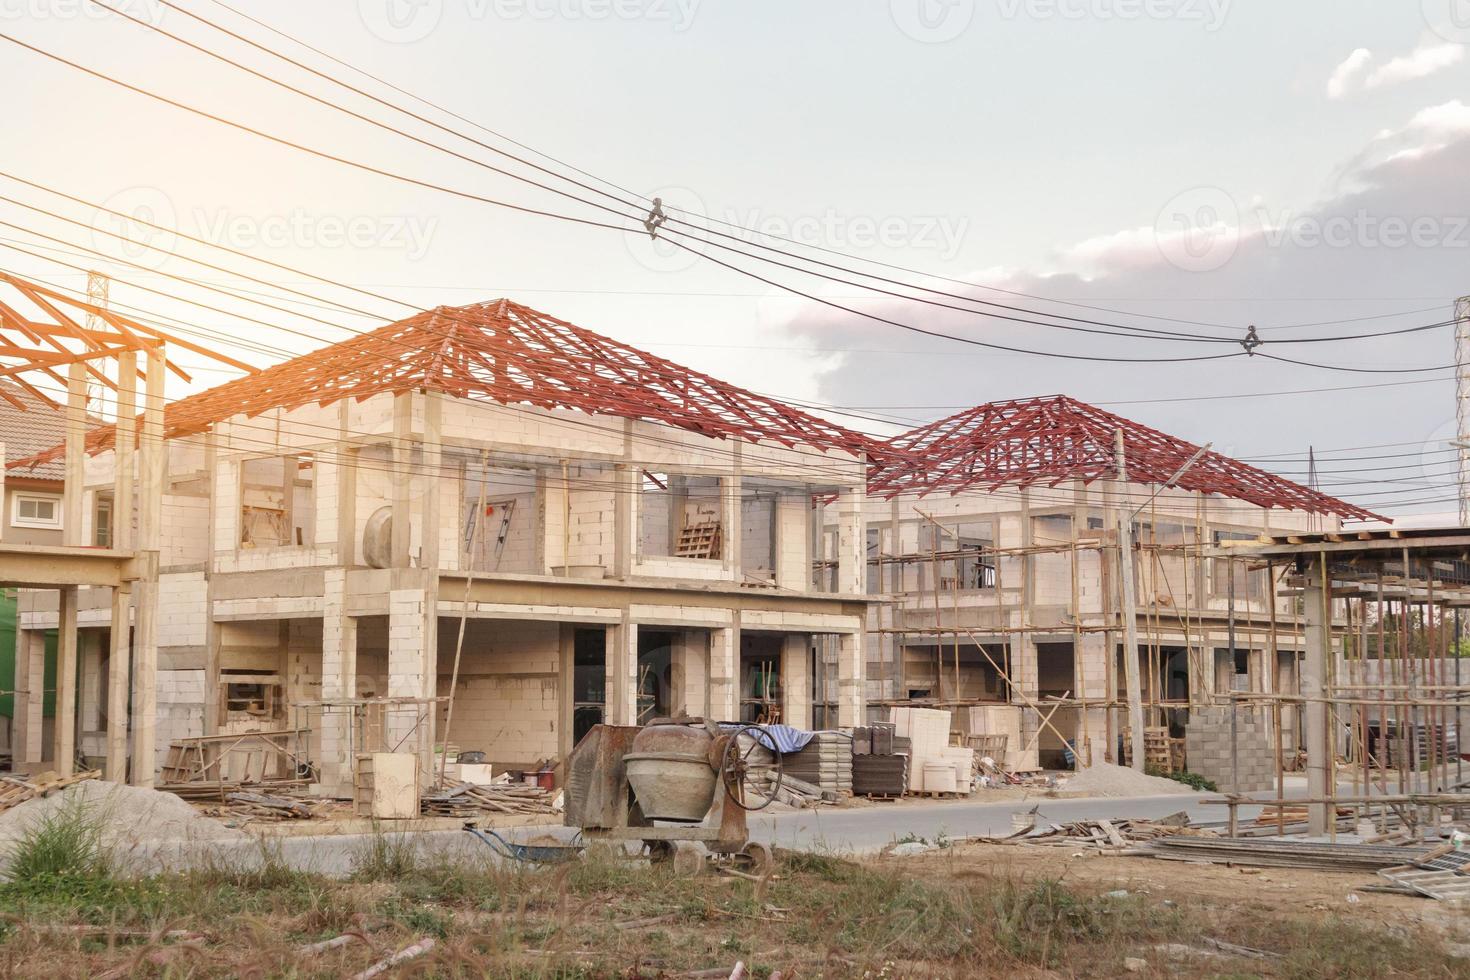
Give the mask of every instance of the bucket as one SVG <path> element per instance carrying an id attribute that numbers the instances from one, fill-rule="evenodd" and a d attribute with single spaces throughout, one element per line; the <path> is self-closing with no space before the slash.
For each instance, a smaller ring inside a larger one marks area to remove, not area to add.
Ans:
<path id="1" fill-rule="evenodd" d="M 542 789 L 550 791 L 555 789 L 555 769 L 547 768 L 535 772 L 536 784 Z"/>

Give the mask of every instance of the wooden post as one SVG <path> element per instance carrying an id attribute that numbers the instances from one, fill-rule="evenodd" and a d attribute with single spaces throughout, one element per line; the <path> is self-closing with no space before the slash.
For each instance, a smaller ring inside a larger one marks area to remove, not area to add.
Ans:
<path id="1" fill-rule="evenodd" d="M 142 566 L 142 574 L 135 586 L 137 609 L 135 660 L 132 681 L 133 688 L 132 709 L 134 737 L 131 778 L 133 785 L 152 786 L 156 765 L 157 683 L 159 571 L 159 553 L 161 542 L 162 504 L 166 466 L 166 448 L 163 441 L 164 351 L 161 345 L 148 350 L 145 385 L 144 416 L 140 453 L 139 536 L 137 548 Z"/>
<path id="2" fill-rule="evenodd" d="M 1131 527 L 1132 520 L 1127 504 L 1126 488 L 1127 482 L 1126 458 L 1123 433 L 1119 429 L 1115 433 L 1115 457 L 1122 504 L 1118 510 L 1118 535 L 1121 612 L 1123 621 L 1124 647 L 1123 655 L 1131 741 L 1131 768 L 1142 772 L 1145 765 L 1145 744 L 1141 686 L 1139 674 L 1133 549 Z"/>

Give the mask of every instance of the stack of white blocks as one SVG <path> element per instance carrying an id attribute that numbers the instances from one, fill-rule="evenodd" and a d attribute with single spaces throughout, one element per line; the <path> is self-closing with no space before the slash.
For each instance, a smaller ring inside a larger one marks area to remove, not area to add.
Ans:
<path id="1" fill-rule="evenodd" d="M 955 789 L 965 794 L 972 793 L 973 749 L 950 746 L 951 713 L 946 710 L 894 707 L 890 711 L 890 720 L 895 724 L 895 735 L 911 739 L 908 791 L 913 792 L 934 791 L 939 788 L 926 786 L 924 782 L 925 765 L 940 762 L 947 764 L 955 770 Z M 946 785 L 942 788 L 947 791 L 951 787 Z"/>

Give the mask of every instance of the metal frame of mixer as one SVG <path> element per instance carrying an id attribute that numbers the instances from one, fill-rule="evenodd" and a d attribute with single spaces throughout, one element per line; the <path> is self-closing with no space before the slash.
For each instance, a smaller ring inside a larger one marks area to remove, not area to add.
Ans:
<path id="1" fill-rule="evenodd" d="M 751 724 L 728 730 L 704 719 L 683 718 L 676 723 L 704 726 L 712 736 L 707 758 L 717 777 L 716 798 L 710 809 L 713 819 L 710 823 L 657 825 L 644 815 L 628 781 L 625 758 L 642 726 L 596 725 L 584 736 L 567 759 L 564 824 L 579 828 L 587 840 L 642 841 L 651 860 L 678 860 L 685 854 L 677 845 L 703 843 L 712 855 L 739 859 L 764 872 L 773 858 L 767 845 L 749 840 L 747 813 L 766 808 L 777 796 L 782 778 L 781 757 L 767 734 Z M 773 764 L 754 768 L 749 762 L 750 750 L 740 750 L 739 735 L 753 730 L 756 744 L 772 749 Z M 774 769 L 774 778 L 768 789 L 757 789 L 758 805 L 746 805 L 746 778 L 753 768 Z"/>

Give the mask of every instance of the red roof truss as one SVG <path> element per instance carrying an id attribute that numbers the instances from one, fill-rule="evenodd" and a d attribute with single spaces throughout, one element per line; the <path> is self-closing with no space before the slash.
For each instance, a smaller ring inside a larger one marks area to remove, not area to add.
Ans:
<path id="1" fill-rule="evenodd" d="M 273 410 L 424 389 L 460 398 L 560 409 L 663 423 L 714 438 L 731 438 L 840 451 L 862 458 L 886 454 L 885 443 L 505 299 L 457 308 L 440 307 L 185 398 L 165 409 L 165 435 L 171 439 L 205 432 L 215 424 L 236 416 L 254 417 Z M 88 452 L 110 449 L 114 432 L 108 426 L 88 433 Z"/>
<path id="2" fill-rule="evenodd" d="M 901 493 L 927 494 L 1041 485 L 1050 487 L 1072 480 L 1112 479 L 1115 475 L 1114 432 L 1123 431 L 1130 483 L 1165 484 L 1201 447 L 1062 395 L 988 403 L 890 439 L 896 461 L 876 466 L 869 480 L 869 494 L 888 498 Z M 1214 452 L 1208 452 L 1182 475 L 1175 485 L 1187 490 L 1230 497 L 1268 508 L 1274 507 L 1363 520 L 1378 519 L 1371 512 Z"/>

